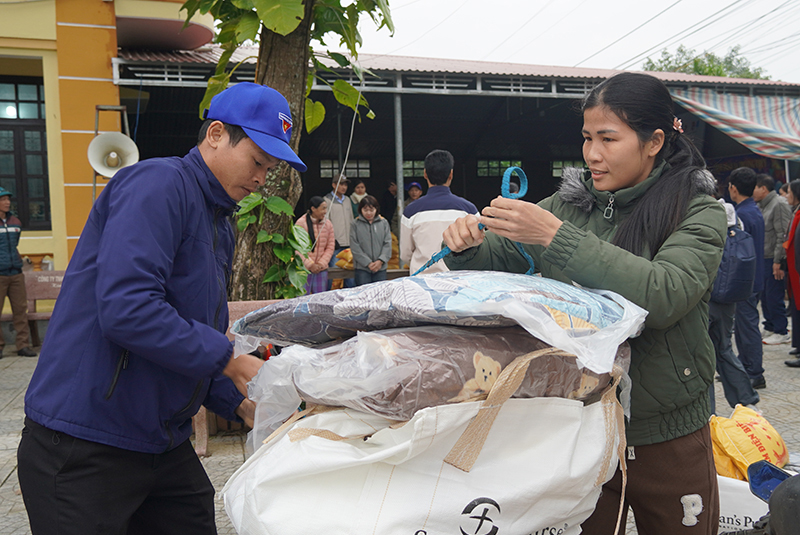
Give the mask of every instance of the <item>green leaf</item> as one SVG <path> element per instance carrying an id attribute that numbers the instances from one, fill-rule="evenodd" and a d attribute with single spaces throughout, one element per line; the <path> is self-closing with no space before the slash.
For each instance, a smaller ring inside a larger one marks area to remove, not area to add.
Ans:
<path id="1" fill-rule="evenodd" d="M 273 237 L 273 235 L 267 231 L 262 229 L 258 231 L 256 243 L 258 244 L 267 242 L 272 241 Z"/>
<path id="2" fill-rule="evenodd" d="M 345 68 L 349 66 L 350 62 L 347 57 L 340 53 L 332 52 L 328 52 L 329 56 L 335 61 L 340 65 L 338 66 Z"/>
<path id="3" fill-rule="evenodd" d="M 267 271 L 262 281 L 263 283 L 276 282 L 281 280 L 285 277 L 285 273 L 279 265 L 275 264 L 270 267 Z"/>
<path id="4" fill-rule="evenodd" d="M 273 254 L 285 263 L 289 263 L 291 261 L 294 251 L 292 247 L 287 245 L 282 246 L 273 248 Z"/>
<path id="5" fill-rule="evenodd" d="M 239 44 L 247 40 L 255 41 L 255 40 L 261 25 L 261 22 L 256 12 L 250 11 L 242 15 L 236 28 L 236 39 Z"/>
<path id="6" fill-rule="evenodd" d="M 376 116 L 373 110 L 370 109 L 366 115 L 366 117 L 370 119 L 374 119 Z"/>
<path id="7" fill-rule="evenodd" d="M 305 124 L 307 133 L 311 133 L 322 124 L 325 118 L 326 111 L 324 105 L 319 101 L 313 101 L 307 98 L 305 102 Z"/>
<path id="8" fill-rule="evenodd" d="M 294 266 L 289 266 L 287 270 L 288 277 L 289 281 L 295 288 L 302 289 L 306 285 L 308 274 L 308 272 L 304 270 L 299 270 Z"/>
<path id="9" fill-rule="evenodd" d="M 253 0 L 232 0 L 232 4 L 236 7 L 240 9 L 247 10 L 253 10 L 255 7 Z"/>
<path id="10" fill-rule="evenodd" d="M 280 197 L 276 196 L 272 196 L 267 198 L 265 202 L 266 208 L 275 214 L 279 214 L 283 213 L 290 217 L 292 217 L 294 213 L 294 210 L 290 204 L 284 199 Z"/>
<path id="11" fill-rule="evenodd" d="M 367 107 L 369 106 L 363 95 L 359 95 L 358 90 L 348 82 L 342 79 L 338 79 L 334 81 L 333 88 L 334 96 L 338 102 L 356 111 L 358 105 L 363 105 Z"/>
<path id="12" fill-rule="evenodd" d="M 272 235 L 272 241 L 276 244 L 282 244 L 286 241 L 285 237 L 281 234 L 276 233 Z"/>
<path id="13" fill-rule="evenodd" d="M 278 34 L 285 36 L 292 32 L 298 27 L 304 16 L 304 9 L 303 0 L 253 0 L 254 5 L 258 14 L 265 27 Z"/>
<path id="14" fill-rule="evenodd" d="M 241 200 L 238 204 L 240 208 L 238 212 L 239 217 L 250 212 L 255 208 L 263 204 L 264 203 L 263 196 L 258 192 L 253 192 Z"/>
<path id="15" fill-rule="evenodd" d="M 199 115 L 201 120 L 203 120 L 204 111 L 209 108 L 212 98 L 224 90 L 228 85 L 230 78 L 230 74 L 222 73 L 224 74 L 216 74 L 209 79 L 205 94 L 199 106 Z"/>
<path id="16" fill-rule="evenodd" d="M 252 214 L 248 214 L 238 218 L 237 223 L 237 229 L 242 233 L 247 227 L 249 225 L 256 222 L 256 216 Z"/>
<path id="17" fill-rule="evenodd" d="M 309 252 L 313 245 L 311 242 L 308 232 L 303 228 L 297 225 L 293 225 L 290 230 L 290 241 L 294 242 L 293 246 L 295 250 L 305 254 Z"/>

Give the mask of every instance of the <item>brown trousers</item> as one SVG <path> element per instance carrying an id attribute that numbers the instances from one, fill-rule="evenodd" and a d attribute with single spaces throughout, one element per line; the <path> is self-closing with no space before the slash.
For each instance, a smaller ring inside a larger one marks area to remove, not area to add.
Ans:
<path id="1" fill-rule="evenodd" d="M 627 483 L 621 524 L 619 534 L 625 533 L 628 505 L 633 509 L 638 535 L 717 535 L 720 511 L 719 497 L 709 424 L 692 434 L 662 443 L 633 448 L 634 459 L 627 455 Z M 594 513 L 582 525 L 583 535 L 611 535 L 614 531 L 620 504 L 621 474 L 620 469 L 604 487 Z"/>
<path id="2" fill-rule="evenodd" d="M 7 295 L 11 305 L 13 319 L 13 323 L 16 334 L 16 347 L 17 351 L 30 346 L 30 334 L 28 322 L 27 298 L 25 285 L 24 274 L 20 274 L 7 276 L 0 276 L 0 307 L 4 302 Z M 6 343 L 0 334 L 0 352 Z"/>

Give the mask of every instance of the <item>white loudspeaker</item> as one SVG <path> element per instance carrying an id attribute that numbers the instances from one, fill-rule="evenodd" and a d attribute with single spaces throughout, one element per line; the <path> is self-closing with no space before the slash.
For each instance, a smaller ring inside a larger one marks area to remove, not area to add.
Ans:
<path id="1" fill-rule="evenodd" d="M 99 175 L 110 178 L 118 171 L 123 168 L 135 164 L 139 159 L 139 152 L 135 143 L 127 135 L 117 132 L 110 132 L 98 135 L 91 142 L 88 148 L 87 154 L 90 165 Z"/>

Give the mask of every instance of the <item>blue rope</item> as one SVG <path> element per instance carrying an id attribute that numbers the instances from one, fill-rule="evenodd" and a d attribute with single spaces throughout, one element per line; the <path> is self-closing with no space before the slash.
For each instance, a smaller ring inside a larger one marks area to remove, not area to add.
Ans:
<path id="1" fill-rule="evenodd" d="M 504 198 L 515 199 L 521 198 L 527 193 L 528 183 L 527 178 L 523 170 L 518 167 L 508 167 L 504 173 L 501 186 L 501 193 Z M 442 250 L 436 253 L 419 269 L 411 276 L 417 275 L 448 255 L 452 252 L 450 248 L 445 246 Z M 527 253 L 519 242 L 514 242 L 515 247 L 527 261 L 530 267 L 526 273 L 528 275 L 534 274 L 534 263 L 532 257 Z M 519 176 L 520 182 L 519 192 L 515 193 L 510 192 L 510 183 L 511 176 L 515 173 Z M 479 223 L 479 229 L 483 230 L 486 226 Z"/>

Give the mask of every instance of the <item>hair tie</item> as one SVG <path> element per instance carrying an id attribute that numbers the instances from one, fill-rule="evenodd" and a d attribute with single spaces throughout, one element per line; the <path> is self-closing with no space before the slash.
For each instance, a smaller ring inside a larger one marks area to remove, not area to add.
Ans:
<path id="1" fill-rule="evenodd" d="M 684 131 L 682 127 L 682 122 L 679 118 L 675 117 L 674 116 L 673 123 L 673 129 L 678 132 L 682 134 Z"/>

